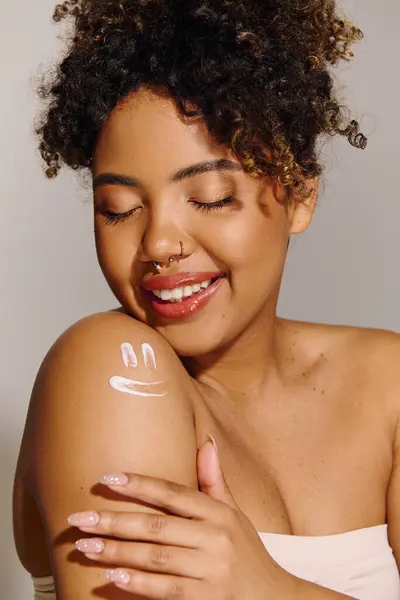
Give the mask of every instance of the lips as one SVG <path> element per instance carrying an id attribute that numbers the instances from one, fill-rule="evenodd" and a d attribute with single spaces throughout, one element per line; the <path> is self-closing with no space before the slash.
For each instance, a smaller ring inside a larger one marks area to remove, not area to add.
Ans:
<path id="1" fill-rule="evenodd" d="M 144 292 L 150 303 L 155 313 L 166 319 L 179 319 L 189 317 L 204 308 L 218 291 L 225 278 L 225 273 L 221 272 L 194 272 L 192 273 L 182 273 L 169 276 L 162 276 L 158 275 L 150 277 L 143 282 L 142 285 Z M 189 286 L 201 283 L 205 281 L 211 282 L 207 288 L 203 289 L 196 293 L 175 303 L 158 298 L 153 292 L 157 290 L 172 290 L 179 287 Z"/>
<path id="2" fill-rule="evenodd" d="M 164 289 L 169 290 L 176 288 L 183 287 L 186 285 L 191 285 L 201 283 L 208 280 L 215 280 L 226 275 L 222 272 L 217 272 L 193 272 L 179 273 L 172 275 L 156 275 L 145 279 L 142 283 L 142 287 L 147 291 L 160 290 Z"/>
<path id="3" fill-rule="evenodd" d="M 206 306 L 218 291 L 225 280 L 224 278 L 217 278 L 208 288 L 177 303 L 166 302 L 157 298 L 149 291 L 144 292 L 148 295 L 152 307 L 155 312 L 165 319 L 180 319 L 190 317 L 198 312 Z"/>

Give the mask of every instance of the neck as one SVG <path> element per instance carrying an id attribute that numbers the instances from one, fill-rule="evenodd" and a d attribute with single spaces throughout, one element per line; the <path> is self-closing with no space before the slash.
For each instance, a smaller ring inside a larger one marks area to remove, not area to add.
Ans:
<path id="1" fill-rule="evenodd" d="M 187 369 L 199 382 L 224 389 L 231 395 L 239 396 L 244 400 L 260 396 L 272 381 L 276 382 L 280 377 L 282 322 L 276 317 L 275 306 L 273 311 L 258 316 L 251 325 L 234 340 L 223 348 L 201 356 L 185 358 L 184 363 Z"/>

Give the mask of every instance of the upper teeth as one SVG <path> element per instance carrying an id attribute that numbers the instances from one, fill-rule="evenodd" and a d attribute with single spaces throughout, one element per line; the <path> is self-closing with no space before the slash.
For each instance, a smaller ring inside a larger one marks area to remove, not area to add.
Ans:
<path id="1" fill-rule="evenodd" d="M 193 293 L 197 293 L 202 289 L 206 289 L 211 283 L 211 279 L 203 282 L 178 288 L 157 290 L 153 290 L 153 294 L 159 298 L 165 301 L 177 302 L 181 302 L 185 298 L 190 297 Z"/>

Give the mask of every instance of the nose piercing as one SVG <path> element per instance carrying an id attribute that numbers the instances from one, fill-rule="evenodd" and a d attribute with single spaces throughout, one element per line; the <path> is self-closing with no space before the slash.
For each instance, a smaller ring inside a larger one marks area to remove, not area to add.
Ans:
<path id="1" fill-rule="evenodd" d="M 181 251 L 180 254 L 176 255 L 171 255 L 168 260 L 169 264 L 171 264 L 176 260 L 183 257 L 184 253 L 184 247 L 182 242 L 181 241 L 179 242 Z M 161 271 L 162 267 L 162 263 L 158 261 L 153 261 L 153 263 L 155 267 L 158 271 Z"/>
<path id="2" fill-rule="evenodd" d="M 179 242 L 181 251 L 179 255 L 173 255 L 169 257 L 169 263 L 171 264 L 172 262 L 178 258 L 182 258 L 184 253 L 183 243 L 181 241 Z"/>

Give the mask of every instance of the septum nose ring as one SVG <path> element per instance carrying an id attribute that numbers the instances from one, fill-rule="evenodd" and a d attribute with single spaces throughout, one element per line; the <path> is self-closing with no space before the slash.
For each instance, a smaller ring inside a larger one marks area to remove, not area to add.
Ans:
<path id="1" fill-rule="evenodd" d="M 179 242 L 181 251 L 180 254 L 176 255 L 171 255 L 168 259 L 168 263 L 171 264 L 176 260 L 183 257 L 184 253 L 184 249 L 183 244 L 181 241 Z M 158 261 L 153 261 L 153 263 L 157 270 L 159 271 L 162 269 L 162 265 L 163 264 Z"/>

